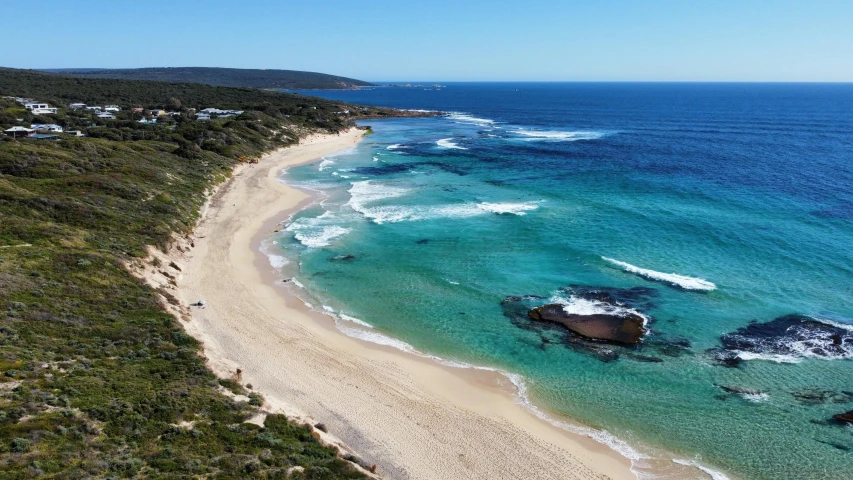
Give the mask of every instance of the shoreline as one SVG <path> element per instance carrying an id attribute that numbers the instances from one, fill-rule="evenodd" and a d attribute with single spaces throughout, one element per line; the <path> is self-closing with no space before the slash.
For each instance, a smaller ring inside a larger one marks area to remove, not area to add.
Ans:
<path id="1" fill-rule="evenodd" d="M 317 197 L 281 183 L 277 177 L 284 167 L 317 161 L 321 156 L 353 146 L 362 138 L 362 131 L 353 129 L 343 134 L 312 137 L 299 145 L 265 155 L 257 166 L 240 165 L 205 205 L 190 248 L 170 251 L 168 258 L 183 265 L 176 292 L 184 305 L 207 298 L 209 307 L 183 316 L 185 329 L 202 342 L 209 366 L 220 376 L 231 377 L 237 368 L 243 369 L 243 380 L 264 395 L 268 409 L 311 423 L 323 422 L 334 436 L 325 434 L 323 439 L 378 465 L 380 474 L 392 478 L 635 478 L 629 460 L 596 440 L 555 426 L 516 401 L 519 385 L 507 385 L 505 373 L 478 367 L 454 368 L 429 357 L 354 338 L 340 331 L 330 315 L 307 308 L 288 284 L 283 284 L 259 246 L 280 221 L 315 201 Z"/>

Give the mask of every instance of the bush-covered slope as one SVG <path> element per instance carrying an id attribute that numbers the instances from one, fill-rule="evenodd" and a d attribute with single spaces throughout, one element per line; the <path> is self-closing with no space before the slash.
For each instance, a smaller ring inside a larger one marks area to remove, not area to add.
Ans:
<path id="1" fill-rule="evenodd" d="M 237 155 L 254 155 L 295 141 L 297 135 L 311 130 L 346 127 L 347 121 L 328 113 L 334 106 L 305 96 L 291 103 L 291 96 L 282 96 L 235 119 L 199 123 L 181 115 L 166 125 L 142 126 L 129 118 L 86 127 L 99 137 L 64 138 L 56 142 L 9 138 L 0 141 L 0 479 L 48 478 L 284 478 L 293 466 L 304 467 L 288 478 L 362 478 L 354 468 L 316 440 L 310 429 L 273 414 L 261 428 L 243 421 L 255 414 L 262 398 L 252 394 L 249 402 L 236 402 L 218 391 L 222 385 L 241 395 L 250 393 L 233 381 L 216 379 L 199 355 L 199 346 L 159 304 L 157 293 L 127 272 L 124 265 L 144 257 L 147 244 L 165 246 L 173 235 L 187 233 L 195 223 L 206 190 L 227 178 Z M 149 106 L 160 100 L 144 101 L 145 82 L 116 83 L 99 92 L 93 79 L 83 79 L 78 93 L 64 77 L 46 75 L 31 85 L 0 73 L 0 91 L 5 94 L 63 99 L 91 96 L 103 102 L 122 103 L 110 94 Z M 226 97 L 241 103 L 239 94 L 197 86 L 185 94 L 200 104 L 216 104 Z M 12 102 L 0 98 L 0 110 L 7 122 L 28 115 Z M 55 120 L 84 124 L 95 120 L 61 111 Z M 166 96 L 183 87 L 168 85 Z M 289 117 L 282 112 L 293 107 L 297 113 Z"/>
<path id="2" fill-rule="evenodd" d="M 197 83 L 217 86 L 246 87 L 265 89 L 346 89 L 362 86 L 369 86 L 374 84 L 360 80 L 314 72 L 268 69 L 250 69 L 195 67 L 174 67 L 168 68 L 102 69 L 55 69 L 47 71 L 88 78 L 103 78 L 133 80 L 150 80 L 155 81 Z"/>

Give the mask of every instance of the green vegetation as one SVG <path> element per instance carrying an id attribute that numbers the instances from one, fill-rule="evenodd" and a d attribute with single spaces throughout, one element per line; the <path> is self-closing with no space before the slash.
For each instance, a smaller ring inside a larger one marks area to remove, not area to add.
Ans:
<path id="1" fill-rule="evenodd" d="M 363 477 L 351 464 L 337 457 L 335 450 L 321 445 L 307 426 L 296 425 L 280 415 L 268 416 L 262 428 L 244 421 L 257 413 L 264 399 L 230 380 L 219 380 L 205 367 L 198 344 L 158 302 L 158 294 L 128 272 L 124 265 L 142 260 L 148 245 L 166 247 L 173 235 L 187 234 L 196 222 L 205 191 L 228 177 L 238 155 L 252 155 L 295 142 L 300 135 L 315 130 L 338 131 L 350 122 L 332 113 L 340 106 L 314 98 L 256 92 L 243 98 L 243 90 L 158 83 L 159 94 L 145 82 L 82 79 L 6 70 L 0 72 L 0 94 L 33 97 L 63 106 L 72 100 L 145 106 L 146 111 L 177 99 L 182 113 L 164 124 L 142 125 L 128 117 L 105 122 L 65 109 L 48 120 L 84 128 L 91 137 L 64 137 L 58 141 L 4 138 L 0 143 L 0 479 L 51 478 L 285 478 L 331 479 Z M 185 108 L 195 105 L 230 107 L 226 99 L 247 111 L 237 118 L 204 122 L 191 120 Z M 35 120 L 12 101 L 0 99 L 0 125 L 5 127 Z M 238 402 L 219 392 L 223 388 L 248 397 Z"/>
<path id="2" fill-rule="evenodd" d="M 355 79 L 312 72 L 282 70 L 219 68 L 199 67 L 176 67 L 170 68 L 104 69 L 56 69 L 47 71 L 88 78 L 103 78 L 129 80 L 150 80 L 155 81 L 197 83 L 218 86 L 259 88 L 264 89 L 345 89 L 360 86 L 371 86 L 371 83 Z"/>

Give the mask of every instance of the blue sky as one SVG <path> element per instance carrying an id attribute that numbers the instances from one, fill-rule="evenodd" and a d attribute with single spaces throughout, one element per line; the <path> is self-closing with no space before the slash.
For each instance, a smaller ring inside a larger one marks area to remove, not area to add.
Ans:
<path id="1" fill-rule="evenodd" d="M 0 50 L 0 65 L 19 68 L 202 66 L 293 69 L 324 72 L 368 80 L 516 81 L 853 81 L 853 0 L 712 0 L 574 1 L 570 0 L 486 1 L 477 0 L 381 1 L 222 1 L 43 0 L 39 2 L 3 2 L 4 49 Z"/>

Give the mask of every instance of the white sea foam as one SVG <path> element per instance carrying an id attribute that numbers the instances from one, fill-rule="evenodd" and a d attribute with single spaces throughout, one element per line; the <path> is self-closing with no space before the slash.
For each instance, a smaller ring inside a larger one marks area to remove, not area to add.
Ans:
<path id="1" fill-rule="evenodd" d="M 761 403 L 769 400 L 770 396 L 766 393 L 760 392 L 758 393 L 745 393 L 740 396 L 746 400 L 755 403 Z"/>
<path id="2" fill-rule="evenodd" d="M 487 119 L 475 117 L 471 115 L 459 112 L 452 112 L 447 115 L 447 118 L 459 122 L 468 123 L 483 126 L 488 126 L 494 124 L 494 120 Z"/>
<path id="3" fill-rule="evenodd" d="M 340 318 L 346 321 L 354 323 L 363 327 L 372 329 L 373 327 L 372 325 L 357 318 L 343 314 L 339 314 Z"/>
<path id="4" fill-rule="evenodd" d="M 511 203 L 492 203 L 485 202 L 478 204 L 478 208 L 488 212 L 499 214 L 513 214 L 521 216 L 526 214 L 525 212 L 537 209 L 539 205 L 539 202 Z"/>
<path id="5" fill-rule="evenodd" d="M 444 139 L 440 139 L 435 143 L 440 147 L 450 149 L 467 150 L 467 148 L 459 146 L 457 143 L 453 142 L 453 138 L 446 138 Z"/>
<path id="6" fill-rule="evenodd" d="M 293 233 L 295 239 L 307 247 L 312 248 L 318 248 L 327 246 L 331 244 L 332 240 L 345 235 L 351 231 L 351 229 L 337 225 L 340 221 L 333 213 L 328 211 L 317 217 L 303 217 L 291 223 L 284 229 Z"/>
<path id="7" fill-rule="evenodd" d="M 319 164 L 318 169 L 319 171 L 323 171 L 328 168 L 329 168 L 336 163 L 334 160 L 323 158 L 322 162 Z"/>
<path id="8" fill-rule="evenodd" d="M 778 363 L 800 363 L 801 359 L 791 355 L 777 354 L 770 354 L 739 351 L 734 351 L 737 357 L 743 360 L 763 360 Z"/>
<path id="9" fill-rule="evenodd" d="M 326 226 L 321 228 L 321 230 L 310 233 L 296 233 L 294 236 L 298 241 L 307 247 L 312 248 L 317 248 L 331 245 L 332 240 L 347 234 L 351 231 L 351 229 L 338 226 Z"/>
<path id="10" fill-rule="evenodd" d="M 369 180 L 351 182 L 351 187 L 348 191 L 351 197 L 347 203 L 352 209 L 361 213 L 366 209 L 366 205 L 386 199 L 399 197 L 407 194 L 409 189 L 397 187 L 375 182 Z"/>
<path id="11" fill-rule="evenodd" d="M 276 269 L 279 269 L 286 265 L 288 265 L 290 262 L 286 257 L 278 255 L 272 254 L 267 254 L 268 259 L 271 266 Z"/>
<path id="12" fill-rule="evenodd" d="M 401 144 L 393 144 L 386 147 L 386 150 L 392 150 L 403 149 L 408 148 L 408 147 Z"/>
<path id="13" fill-rule="evenodd" d="M 637 310 L 618 305 L 614 305 L 594 300 L 585 299 L 572 295 L 567 298 L 558 293 L 551 297 L 550 303 L 561 304 L 565 313 L 573 315 L 614 315 L 623 317 L 632 314 L 641 317 L 644 321 L 644 325 L 648 323 L 648 317 Z"/>
<path id="14" fill-rule="evenodd" d="M 642 268 L 617 260 L 607 257 L 601 256 L 602 259 L 621 267 L 627 272 L 636 274 L 649 279 L 665 282 L 687 290 L 711 291 L 716 289 L 716 284 L 700 278 L 691 277 L 673 273 L 664 273 Z"/>
<path id="15" fill-rule="evenodd" d="M 331 307 L 326 305 L 322 305 L 323 310 L 330 313 L 334 313 L 335 312 L 334 308 Z"/>
<path id="16" fill-rule="evenodd" d="M 443 218 L 450 219 L 469 218 L 487 213 L 472 202 L 464 204 L 458 204 L 431 206 L 402 206 L 396 205 L 365 208 L 355 209 L 365 217 L 378 224 L 439 219 Z"/>
<path id="17" fill-rule="evenodd" d="M 721 472 L 714 470 L 704 466 L 693 460 L 677 459 L 673 459 L 673 462 L 682 465 L 693 467 L 698 469 L 706 474 L 713 480 L 729 480 L 729 478 Z"/>
<path id="18" fill-rule="evenodd" d="M 511 132 L 521 136 L 526 140 L 534 141 L 538 140 L 543 141 L 567 141 L 590 140 L 600 139 L 606 135 L 602 132 L 588 131 L 544 131 L 521 129 Z"/>
<path id="19" fill-rule="evenodd" d="M 376 156 L 372 156 L 374 157 L 372 158 L 374 162 L 378 162 L 379 160 L 380 159 Z"/>
<path id="20" fill-rule="evenodd" d="M 839 322 L 820 317 L 815 316 L 809 317 L 821 323 L 841 329 L 853 332 L 853 325 Z"/>

